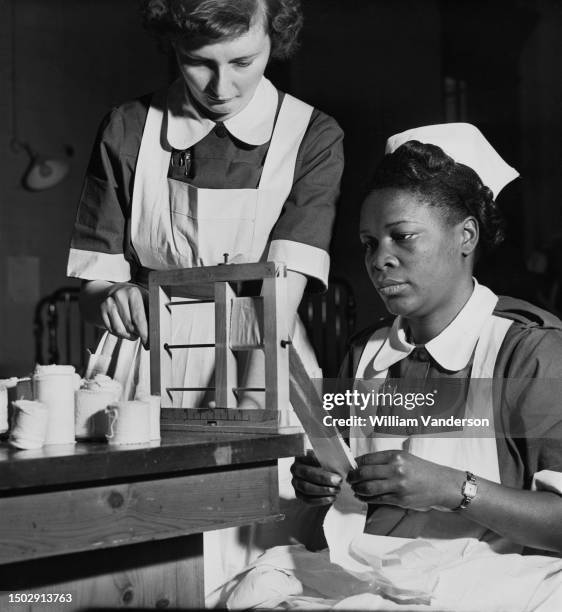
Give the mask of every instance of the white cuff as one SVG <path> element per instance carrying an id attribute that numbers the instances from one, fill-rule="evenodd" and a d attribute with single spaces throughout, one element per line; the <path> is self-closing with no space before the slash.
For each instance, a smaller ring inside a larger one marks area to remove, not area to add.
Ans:
<path id="1" fill-rule="evenodd" d="M 328 283 L 328 278 L 330 263 L 330 257 L 328 253 L 322 249 L 302 243 L 289 240 L 272 240 L 267 257 L 267 261 L 275 261 L 284 262 L 288 269 L 320 280 L 326 289 Z"/>
<path id="2" fill-rule="evenodd" d="M 70 248 L 67 269 L 67 276 L 79 278 L 86 280 L 103 280 L 115 282 L 125 282 L 131 280 L 130 270 L 130 266 L 123 254 L 110 254 Z"/>
<path id="3" fill-rule="evenodd" d="M 534 474 L 531 489 L 534 490 L 542 490 L 554 492 L 562 495 L 562 472 L 551 470 L 542 470 Z"/>

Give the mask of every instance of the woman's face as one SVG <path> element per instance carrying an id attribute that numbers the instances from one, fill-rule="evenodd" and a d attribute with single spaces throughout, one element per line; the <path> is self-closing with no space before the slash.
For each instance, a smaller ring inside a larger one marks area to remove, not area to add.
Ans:
<path id="1" fill-rule="evenodd" d="M 366 199 L 361 210 L 360 237 L 365 249 L 365 261 L 368 274 L 390 313 L 411 319 L 436 318 L 450 322 L 468 298 L 472 289 L 472 258 L 464 257 L 474 250 L 478 233 L 472 221 L 451 225 L 444 220 L 438 208 L 429 205 L 419 196 L 402 189 L 387 188 L 374 191 Z"/>
<path id="2" fill-rule="evenodd" d="M 195 49 L 183 48 L 180 42 L 174 45 L 179 68 L 192 96 L 206 114 L 213 120 L 222 121 L 234 116 L 249 103 L 262 77 L 270 56 L 271 42 L 262 20 L 257 19 L 247 32 L 234 38 L 220 40 Z"/>

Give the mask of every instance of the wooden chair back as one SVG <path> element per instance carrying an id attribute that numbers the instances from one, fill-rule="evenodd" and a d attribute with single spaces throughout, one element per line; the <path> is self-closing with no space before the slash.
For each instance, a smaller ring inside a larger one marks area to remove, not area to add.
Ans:
<path id="1" fill-rule="evenodd" d="M 36 363 L 44 365 L 49 364 L 62 364 L 73 365 L 79 373 L 85 369 L 88 358 L 88 349 L 94 350 L 100 336 L 100 330 L 84 322 L 80 314 L 78 303 L 79 287 L 62 287 L 41 299 L 35 308 L 34 323 L 35 359 Z"/>
<path id="2" fill-rule="evenodd" d="M 356 314 L 356 303 L 352 287 L 346 280 L 336 277 L 330 278 L 328 290 L 322 294 L 305 294 L 299 308 L 299 313 L 314 349 L 325 378 L 336 378 L 346 352 L 348 339 L 355 332 Z"/>

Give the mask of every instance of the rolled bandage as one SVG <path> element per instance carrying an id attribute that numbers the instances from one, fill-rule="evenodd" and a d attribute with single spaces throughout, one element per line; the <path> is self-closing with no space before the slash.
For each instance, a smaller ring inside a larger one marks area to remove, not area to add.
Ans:
<path id="1" fill-rule="evenodd" d="M 150 441 L 158 441 L 161 439 L 160 430 L 160 415 L 161 395 L 149 395 L 136 398 L 141 401 L 148 402 L 150 406 Z"/>
<path id="2" fill-rule="evenodd" d="M 151 410 L 150 403 L 147 401 L 133 400 L 135 401 L 121 401 L 110 404 L 106 411 L 107 415 L 106 436 L 108 443 L 112 445 L 140 444 L 150 442 L 151 438 Z"/>
<path id="3" fill-rule="evenodd" d="M 22 400 L 11 402 L 14 409 L 13 418 L 13 424 L 9 441 L 12 446 L 21 449 L 37 449 L 42 447 L 45 439 L 47 429 L 48 417 L 48 409 L 46 405 L 38 401 Z"/>
<path id="4" fill-rule="evenodd" d="M 5 433 L 8 429 L 8 395 L 7 388 L 0 386 L 0 434 Z"/>
<path id="5" fill-rule="evenodd" d="M 47 406 L 48 413 L 47 431 L 44 444 L 71 444 L 75 443 L 74 426 L 74 394 L 79 385 L 80 379 L 76 374 L 73 366 L 53 365 L 41 366 L 37 365 L 33 377 L 34 398 Z"/>
<path id="6" fill-rule="evenodd" d="M 83 380 L 82 387 L 75 392 L 75 435 L 77 439 L 103 439 L 106 431 L 106 410 L 109 404 L 118 400 L 120 396 L 122 388 L 118 382 L 105 375 L 98 374 L 91 380 Z"/>
<path id="7" fill-rule="evenodd" d="M 13 387 L 17 385 L 18 379 L 14 377 L 9 379 L 0 380 L 0 434 L 7 432 L 9 427 L 8 422 L 8 389 Z"/>
<path id="8" fill-rule="evenodd" d="M 263 344 L 263 303 L 260 299 L 252 297 L 241 297 L 234 300 L 232 307 L 232 311 L 230 323 L 230 344 L 232 350 L 247 350 L 261 347 Z"/>

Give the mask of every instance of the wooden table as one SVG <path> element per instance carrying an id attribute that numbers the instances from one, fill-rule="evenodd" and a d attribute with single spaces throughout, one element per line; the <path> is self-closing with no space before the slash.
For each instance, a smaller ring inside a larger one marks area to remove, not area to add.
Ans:
<path id="1" fill-rule="evenodd" d="M 0 592 L 0 610 L 81 610 L 123 607 L 144 608 L 202 608 L 204 601 L 203 568 L 203 531 L 279 518 L 277 471 L 277 459 L 303 453 L 302 434 L 248 434 L 165 432 L 161 444 L 111 447 L 106 444 L 80 443 L 73 446 L 49 446 L 37 451 L 18 451 L 0 443 Z M 67 593 L 72 595 L 72 603 L 15 605 L 9 601 L 9 593 Z"/>

